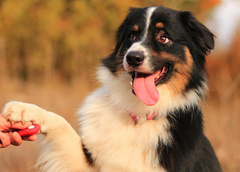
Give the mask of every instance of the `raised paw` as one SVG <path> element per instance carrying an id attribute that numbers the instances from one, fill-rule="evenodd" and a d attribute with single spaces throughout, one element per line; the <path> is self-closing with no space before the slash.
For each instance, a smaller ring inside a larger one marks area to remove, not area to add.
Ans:
<path id="1" fill-rule="evenodd" d="M 26 103 L 14 101 L 11 101 L 5 105 L 3 112 L 3 114 L 6 118 L 7 119 L 13 123 L 17 122 L 21 122 L 24 124 L 28 122 L 32 122 L 34 124 L 38 124 L 42 127 L 40 132 L 45 134 L 54 129 L 59 128 L 64 128 L 66 125 L 66 120 L 60 116 L 57 115 L 51 112 L 45 110 L 33 104 Z"/>
<path id="2" fill-rule="evenodd" d="M 37 124 L 42 125 L 44 122 L 43 116 L 41 114 L 45 112 L 46 114 L 46 111 L 42 109 L 35 105 L 31 104 L 14 101 L 11 101 L 5 105 L 3 112 L 3 114 L 6 118 L 7 119 L 13 123 L 17 122 L 21 122 L 24 124 L 28 122 L 36 123 Z"/>

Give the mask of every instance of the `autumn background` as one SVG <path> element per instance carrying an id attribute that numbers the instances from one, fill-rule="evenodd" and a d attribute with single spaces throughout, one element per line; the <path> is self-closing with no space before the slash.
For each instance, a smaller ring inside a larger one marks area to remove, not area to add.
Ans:
<path id="1" fill-rule="evenodd" d="M 240 172 L 240 29 L 231 31 L 232 37 L 223 35 L 217 31 L 218 27 L 214 23 L 215 9 L 228 0 L 120 0 L 0 0 L 0 110 L 4 107 L 5 103 L 11 100 L 16 100 L 33 103 L 63 116 L 77 129 L 77 125 L 75 113 L 85 97 L 99 85 L 94 77 L 95 69 L 101 59 L 110 54 L 114 46 L 114 32 L 123 19 L 131 6 L 138 7 L 164 5 L 179 10 L 190 10 L 202 22 L 208 25 L 213 31 L 216 36 L 216 48 L 207 59 L 207 67 L 209 75 L 209 89 L 207 98 L 203 105 L 205 128 L 205 133 L 212 143 L 224 171 L 229 172 Z M 33 168 L 41 149 L 40 142 L 43 138 L 40 136 L 37 142 L 25 142 L 19 147 L 12 146 L 0 150 L 0 172 L 33 172 L 38 170 Z M 240 23 L 234 15 L 228 16 L 227 12 L 222 14 L 227 18 L 220 18 L 224 26 L 229 26 L 227 22 Z M 239 0 L 229 0 L 236 2 L 239 6 Z"/>

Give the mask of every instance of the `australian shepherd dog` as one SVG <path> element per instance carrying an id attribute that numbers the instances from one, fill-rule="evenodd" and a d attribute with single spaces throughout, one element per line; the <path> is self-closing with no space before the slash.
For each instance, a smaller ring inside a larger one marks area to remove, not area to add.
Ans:
<path id="1" fill-rule="evenodd" d="M 16 122 L 20 121 L 24 122 L 30 121 L 41 125 L 41 131 L 45 136 L 45 146 L 38 163 L 42 171 L 55 172 L 86 172 L 90 171 L 113 172 L 220 172 L 221 168 L 212 147 L 203 132 L 203 123 L 200 102 L 204 99 L 207 86 L 205 64 L 205 57 L 214 47 L 214 35 L 189 12 L 183 11 L 177 11 L 159 6 L 161 7 L 132 8 L 116 32 L 116 46 L 112 53 L 103 60 L 97 71 L 97 77 L 101 84 L 100 88 L 87 97 L 79 111 L 79 135 L 65 119 L 58 115 L 31 104 L 13 101 L 6 104 L 3 113 L 10 121 Z"/>

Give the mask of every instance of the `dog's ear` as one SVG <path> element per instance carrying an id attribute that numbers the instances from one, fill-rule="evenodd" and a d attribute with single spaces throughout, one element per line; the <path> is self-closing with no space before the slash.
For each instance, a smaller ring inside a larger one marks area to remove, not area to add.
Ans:
<path id="1" fill-rule="evenodd" d="M 126 17 L 122 23 L 118 28 L 115 35 L 116 46 L 115 47 L 115 52 L 117 52 L 120 48 L 124 38 L 125 38 L 126 35 L 125 35 L 127 31 L 127 27 L 132 20 L 133 16 L 133 14 L 139 9 L 137 8 L 130 8 L 129 11 L 128 15 Z"/>
<path id="2" fill-rule="evenodd" d="M 180 19 L 183 26 L 187 33 L 188 34 L 190 34 L 191 40 L 194 45 L 195 43 L 194 47 L 197 47 L 197 51 L 199 55 L 207 55 L 214 47 L 214 36 L 212 32 L 205 26 L 198 21 L 190 12 L 180 12 Z"/>
<path id="3" fill-rule="evenodd" d="M 122 67 L 123 63 L 122 57 L 118 56 L 117 54 L 119 53 L 121 46 L 123 42 L 126 37 L 127 31 L 128 26 L 132 20 L 134 12 L 135 12 L 136 8 L 131 8 L 130 7 L 129 12 L 125 19 L 122 23 L 118 28 L 115 35 L 115 41 L 116 43 L 114 51 L 106 58 L 102 59 L 102 64 L 105 66 L 114 74 L 116 73 L 118 69 Z"/>

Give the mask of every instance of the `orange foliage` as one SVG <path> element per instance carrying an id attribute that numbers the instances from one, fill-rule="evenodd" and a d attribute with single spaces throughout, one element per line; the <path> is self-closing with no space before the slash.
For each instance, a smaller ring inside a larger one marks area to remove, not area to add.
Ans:
<path id="1" fill-rule="evenodd" d="M 69 82 L 88 70 L 92 70 L 99 62 L 101 58 L 106 57 L 110 52 L 113 47 L 113 41 L 114 32 L 127 13 L 130 6 L 137 7 L 163 5 L 182 10 L 194 10 L 195 14 L 205 11 L 197 10 L 200 2 L 193 0 L 182 0 L 176 1 L 172 0 L 166 1 L 140 0 L 135 0 L 131 1 L 125 0 L 118 1 L 106 0 L 102 1 L 96 0 L 56 0 L 38 1 L 26 0 L 22 1 L 16 0 L 10 1 L 1 1 L 0 6 L 0 62 L 2 67 L 1 71 L 4 76 L 18 79 L 26 81 L 42 82 L 44 81 L 49 82 L 56 78 Z M 210 0 L 205 0 L 201 2 L 207 2 Z"/>
<path id="2" fill-rule="evenodd" d="M 221 0 L 203 0 L 205 1 L 201 1 L 200 6 L 202 10 L 210 9 L 219 4 L 220 4 Z"/>

